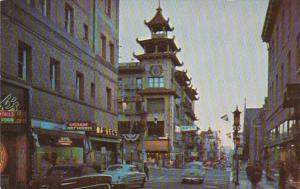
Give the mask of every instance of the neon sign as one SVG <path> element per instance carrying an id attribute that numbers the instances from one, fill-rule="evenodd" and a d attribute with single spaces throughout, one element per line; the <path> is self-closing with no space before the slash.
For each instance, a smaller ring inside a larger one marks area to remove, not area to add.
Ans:
<path id="1" fill-rule="evenodd" d="M 0 173 L 1 173 L 5 170 L 6 164 L 7 166 L 8 154 L 6 148 L 1 142 L 0 145 Z"/>
<path id="2" fill-rule="evenodd" d="M 93 131 L 93 127 L 91 123 L 87 121 L 76 121 L 72 122 L 67 122 L 66 125 L 67 125 L 66 129 L 69 131 Z"/>
<path id="3" fill-rule="evenodd" d="M 18 99 L 10 94 L 9 93 L 0 103 L 0 124 L 22 124 L 26 123 L 26 113 L 23 111 L 19 110 L 19 104 Z"/>

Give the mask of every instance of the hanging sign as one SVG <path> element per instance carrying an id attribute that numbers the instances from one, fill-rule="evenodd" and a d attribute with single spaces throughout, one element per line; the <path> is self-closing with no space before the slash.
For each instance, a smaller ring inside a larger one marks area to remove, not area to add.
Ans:
<path id="1" fill-rule="evenodd" d="M 4 144 L 0 143 L 0 174 L 5 170 L 7 163 L 8 158 L 8 154 L 6 148 Z"/>
<path id="2" fill-rule="evenodd" d="M 66 130 L 71 131 L 93 131 L 93 127 L 91 123 L 87 121 L 69 121 L 71 122 L 67 122 L 66 125 L 66 127 L 67 125 Z"/>
<path id="3" fill-rule="evenodd" d="M 58 140 L 57 144 L 62 145 L 68 146 L 72 144 L 72 140 L 68 137 L 60 137 Z"/>
<path id="4" fill-rule="evenodd" d="M 97 127 L 96 132 L 96 133 L 109 136 L 118 136 L 117 130 L 110 129 L 103 127 Z"/>
<path id="5" fill-rule="evenodd" d="M 0 103 L 0 124 L 25 124 L 27 121 L 26 116 L 26 112 L 19 110 L 19 104 L 18 99 L 10 94 L 9 93 Z"/>
<path id="6" fill-rule="evenodd" d="M 185 125 L 181 126 L 181 131 L 183 132 L 194 131 L 198 130 L 198 127 L 195 125 L 186 125 L 184 126 Z"/>

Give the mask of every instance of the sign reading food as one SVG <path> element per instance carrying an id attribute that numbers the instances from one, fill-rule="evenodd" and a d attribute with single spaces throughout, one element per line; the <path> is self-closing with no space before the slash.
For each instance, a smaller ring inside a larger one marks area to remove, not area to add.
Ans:
<path id="1" fill-rule="evenodd" d="M 73 122 L 67 122 L 66 124 L 67 128 L 65 128 L 69 131 L 92 131 L 93 129 L 93 127 L 91 123 L 87 121 L 73 121 L 75 122 L 71 121 Z"/>
<path id="2" fill-rule="evenodd" d="M 4 145 L 5 144 L 0 143 L 0 173 L 1 173 L 5 170 L 6 164 L 7 166 L 8 154 L 6 148 Z"/>
<path id="3" fill-rule="evenodd" d="M 0 103 L 0 124 L 25 124 L 27 121 L 26 117 L 26 113 L 23 111 L 19 110 L 19 104 L 18 99 L 11 94 L 8 94 Z"/>

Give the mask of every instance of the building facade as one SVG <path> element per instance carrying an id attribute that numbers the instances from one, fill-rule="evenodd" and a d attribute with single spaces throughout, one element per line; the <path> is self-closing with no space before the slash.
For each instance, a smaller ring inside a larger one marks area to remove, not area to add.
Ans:
<path id="1" fill-rule="evenodd" d="M 79 163 L 93 161 L 104 166 L 117 161 L 118 148 L 120 140 L 117 136 L 117 103 L 114 99 L 117 95 L 117 71 L 119 16 L 119 0 L 105 0 L 101 1 L 91 0 L 86 1 L 56 0 L 12 0 L 10 1 L 1 1 L 1 84 L 0 89 L 1 95 L 1 147 L 8 158 L 1 173 L 9 179 L 10 185 L 21 185 L 29 182 L 33 175 L 41 175 L 50 164 Z"/>
<path id="2" fill-rule="evenodd" d="M 265 147 L 267 154 L 272 154 L 272 156 L 269 155 L 267 160 L 272 168 L 268 172 L 269 177 L 273 177 L 277 171 L 275 165 L 280 161 L 285 161 L 288 165 L 291 174 L 294 180 L 299 180 L 300 147 L 299 136 L 299 111 L 300 77 L 299 73 L 300 63 L 300 10 L 299 12 L 300 2 L 291 0 L 283 1 L 270 0 L 267 11 L 263 28 L 262 37 L 263 41 L 268 44 L 268 52 L 269 56 L 268 63 L 268 95 L 266 123 L 268 141 Z"/>
<path id="3" fill-rule="evenodd" d="M 183 162 L 184 137 L 188 138 L 188 132 L 185 136 L 181 134 L 181 127 L 183 124 L 191 126 L 195 132 L 194 122 L 196 118 L 194 111 L 194 101 L 197 100 L 197 91 L 190 84 L 190 79 L 187 75 L 186 71 L 180 71 L 175 68 L 183 65 L 178 59 L 176 55 L 180 50 L 175 43 L 174 38 L 169 38 L 167 33 L 174 30 L 169 24 L 169 20 L 165 19 L 162 14 L 162 10 L 159 6 L 155 15 L 149 22 L 145 21 L 145 25 L 149 28 L 151 35 L 150 39 L 137 40 L 144 50 L 143 54 L 133 55 L 139 62 L 123 63 L 119 63 L 119 92 L 118 96 L 119 102 L 119 115 L 118 119 L 119 123 L 119 130 L 123 138 L 123 156 L 126 161 L 136 161 L 149 160 L 163 166 L 171 162 Z"/>

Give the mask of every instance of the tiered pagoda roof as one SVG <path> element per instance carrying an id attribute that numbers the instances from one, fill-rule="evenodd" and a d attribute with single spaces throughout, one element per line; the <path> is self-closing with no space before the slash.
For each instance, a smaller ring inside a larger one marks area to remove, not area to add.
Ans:
<path id="1" fill-rule="evenodd" d="M 140 61 L 147 60 L 145 59 L 166 58 L 170 58 L 176 66 L 182 66 L 183 64 L 183 62 L 180 62 L 177 57 L 176 54 L 178 52 L 174 51 L 176 52 L 160 52 L 152 53 L 148 53 L 137 55 L 134 53 L 133 52 L 133 56 L 139 60 Z"/>
<path id="2" fill-rule="evenodd" d="M 178 83 L 182 86 L 186 86 L 186 87 L 190 85 L 191 83 L 191 77 L 190 79 L 187 75 L 187 71 L 183 71 L 177 70 L 175 72 L 175 78 Z"/>
<path id="3" fill-rule="evenodd" d="M 161 37 L 157 37 L 143 40 L 139 40 L 138 37 L 136 40 L 141 46 L 144 50 L 146 46 L 147 47 L 156 45 L 161 46 L 162 46 L 166 44 L 168 44 L 170 49 L 170 51 L 178 51 L 178 53 L 181 49 L 182 48 L 178 48 L 175 42 L 175 36 L 172 37 L 174 38 Z"/>
<path id="4" fill-rule="evenodd" d="M 172 27 L 170 27 L 169 22 L 169 18 L 167 19 L 166 20 L 162 14 L 162 9 L 159 7 L 156 9 L 157 11 L 154 17 L 149 21 L 144 21 L 145 25 L 147 25 L 151 32 L 164 31 L 172 31 L 175 29 Z"/>

